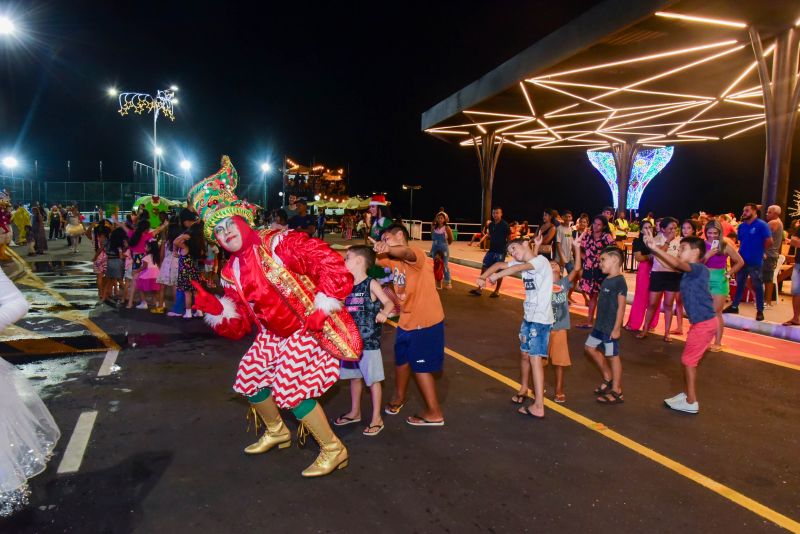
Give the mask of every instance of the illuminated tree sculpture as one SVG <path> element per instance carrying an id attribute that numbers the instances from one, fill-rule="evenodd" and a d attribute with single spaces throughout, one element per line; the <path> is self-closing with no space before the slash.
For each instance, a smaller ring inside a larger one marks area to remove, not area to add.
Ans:
<path id="1" fill-rule="evenodd" d="M 642 195 L 646 187 L 652 180 L 670 161 L 674 152 L 674 146 L 667 146 L 658 148 L 642 149 L 637 151 L 631 164 L 627 192 L 626 209 L 638 210 Z M 618 209 L 618 200 L 619 196 L 618 185 L 617 162 L 613 152 L 589 150 L 587 155 L 593 167 L 597 169 L 610 188 L 615 209 Z"/>

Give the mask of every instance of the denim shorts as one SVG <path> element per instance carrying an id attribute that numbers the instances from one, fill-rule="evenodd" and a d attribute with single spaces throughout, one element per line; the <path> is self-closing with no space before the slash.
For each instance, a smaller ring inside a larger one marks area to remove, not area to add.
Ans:
<path id="1" fill-rule="evenodd" d="M 800 295 L 800 263 L 796 263 L 793 268 L 791 279 L 791 294 L 794 296 Z"/>
<path id="2" fill-rule="evenodd" d="M 482 264 L 484 271 L 496 263 L 505 261 L 506 257 L 506 253 L 492 252 L 490 251 L 485 254 Z"/>
<path id="3" fill-rule="evenodd" d="M 552 325 L 533 322 L 523 320 L 521 325 L 519 334 L 520 344 L 520 351 L 531 356 L 538 356 L 546 359 L 548 354 L 548 349 L 550 333 Z"/>
<path id="4" fill-rule="evenodd" d="M 586 341 L 585 345 L 591 348 L 596 348 L 603 344 L 604 354 L 607 357 L 619 356 L 619 339 L 615 340 L 611 339 L 610 335 L 599 331 L 600 330 L 593 329 Z"/>

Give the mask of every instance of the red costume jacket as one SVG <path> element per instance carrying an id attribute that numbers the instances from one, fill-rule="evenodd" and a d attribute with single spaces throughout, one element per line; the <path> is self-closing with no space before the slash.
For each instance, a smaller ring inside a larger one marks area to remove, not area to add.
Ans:
<path id="1" fill-rule="evenodd" d="M 219 315 L 206 315 L 206 322 L 219 334 L 236 340 L 250 332 L 255 323 L 282 337 L 287 337 L 304 328 L 306 316 L 310 308 L 332 311 L 339 308 L 339 302 L 350 294 L 354 279 L 345 266 L 342 257 L 321 240 L 310 239 L 305 232 L 272 230 L 259 232 L 257 244 L 247 245 L 227 262 L 221 273 L 225 294 L 220 300 L 224 311 Z M 336 339 L 347 346 L 357 359 L 360 354 L 362 343 L 356 326 L 347 312 L 332 314 L 326 321 L 324 337 Z M 273 261 L 285 269 L 271 267 Z"/>

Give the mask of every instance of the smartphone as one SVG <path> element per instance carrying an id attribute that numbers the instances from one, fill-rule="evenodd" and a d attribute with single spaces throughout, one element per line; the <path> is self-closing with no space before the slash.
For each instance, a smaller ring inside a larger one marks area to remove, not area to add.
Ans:
<path id="1" fill-rule="evenodd" d="M 713 240 L 711 244 L 711 249 L 719 249 L 719 240 Z"/>

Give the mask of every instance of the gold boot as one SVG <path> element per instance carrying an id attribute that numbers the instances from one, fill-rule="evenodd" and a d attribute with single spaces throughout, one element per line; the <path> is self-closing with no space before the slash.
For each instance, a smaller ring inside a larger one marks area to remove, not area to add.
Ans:
<path id="1" fill-rule="evenodd" d="M 314 463 L 301 473 L 303 477 L 315 477 L 327 475 L 335 470 L 347 467 L 349 459 L 347 450 L 343 444 L 333 432 L 320 405 L 317 403 L 313 410 L 301 420 L 301 433 L 303 427 L 310 432 L 320 446 L 320 452 Z"/>
<path id="2" fill-rule="evenodd" d="M 284 424 L 281 417 L 274 399 L 270 396 L 268 399 L 259 403 L 250 404 L 256 418 L 260 416 L 264 422 L 266 427 L 264 434 L 257 442 L 245 448 L 244 453 L 253 455 L 265 453 L 277 445 L 280 450 L 291 446 L 291 434 L 288 428 Z"/>

